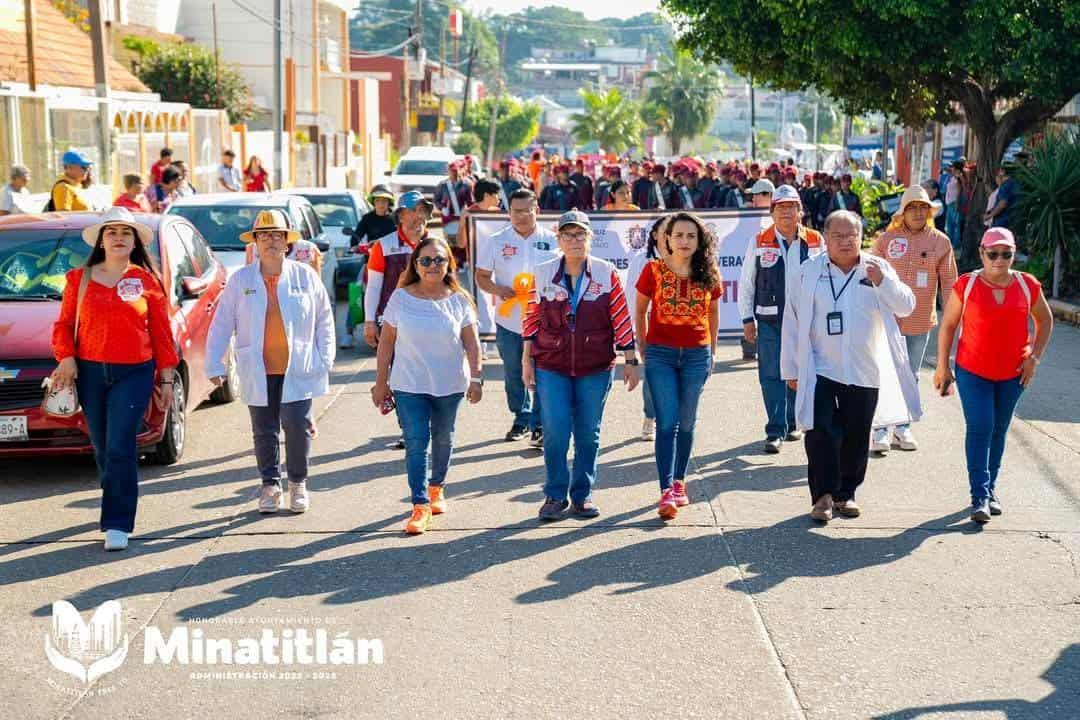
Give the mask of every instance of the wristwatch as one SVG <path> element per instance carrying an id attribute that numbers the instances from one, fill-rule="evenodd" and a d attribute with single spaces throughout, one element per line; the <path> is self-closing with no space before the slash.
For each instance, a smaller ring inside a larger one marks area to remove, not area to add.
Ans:
<path id="1" fill-rule="evenodd" d="M 625 360 L 625 364 L 627 365 L 634 366 L 639 366 L 641 361 L 637 358 L 631 358 L 633 359 L 629 359 Z"/>
<path id="2" fill-rule="evenodd" d="M 470 379 L 470 383 L 475 383 L 480 385 L 483 386 L 484 382 L 483 378 L 481 377 L 471 377 Z"/>

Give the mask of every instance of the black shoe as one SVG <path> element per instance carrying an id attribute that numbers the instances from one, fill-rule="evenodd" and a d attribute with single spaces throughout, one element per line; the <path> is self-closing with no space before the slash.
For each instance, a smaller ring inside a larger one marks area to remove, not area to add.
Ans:
<path id="1" fill-rule="evenodd" d="M 401 450 L 404 450 L 406 446 L 404 438 L 402 437 L 397 440 L 393 445 L 393 448 Z"/>
<path id="2" fill-rule="evenodd" d="M 543 431 L 540 427 L 532 431 L 529 443 L 532 448 L 543 449 L 544 441 Z"/>
<path id="3" fill-rule="evenodd" d="M 783 441 L 779 438 L 767 438 L 763 447 L 764 452 L 768 454 L 779 454 L 781 451 L 782 443 Z"/>
<path id="4" fill-rule="evenodd" d="M 526 427 L 515 423 L 505 437 L 505 441 L 515 441 L 523 439 L 528 435 L 528 431 Z"/>
<path id="5" fill-rule="evenodd" d="M 550 498 L 546 498 L 544 503 L 539 512 L 539 520 L 547 522 L 559 520 L 563 518 L 563 513 L 569 506 L 569 502 L 565 499 L 560 501 Z"/>
<path id="6" fill-rule="evenodd" d="M 590 519 L 599 517 L 601 513 L 596 505 L 591 499 L 587 499 L 581 504 L 573 503 L 571 511 L 574 516 L 579 518 Z"/>

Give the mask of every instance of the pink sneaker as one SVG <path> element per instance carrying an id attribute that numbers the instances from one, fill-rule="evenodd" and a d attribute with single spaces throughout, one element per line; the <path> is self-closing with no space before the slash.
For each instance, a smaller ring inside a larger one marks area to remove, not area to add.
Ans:
<path id="1" fill-rule="evenodd" d="M 688 506 L 690 502 L 686 493 L 685 482 L 683 481 L 674 481 L 672 488 L 677 506 L 682 507 Z"/>
<path id="2" fill-rule="evenodd" d="M 669 488 L 663 492 L 658 507 L 658 513 L 660 517 L 666 520 L 674 519 L 677 515 L 678 511 L 678 503 L 676 497 L 674 488 Z"/>

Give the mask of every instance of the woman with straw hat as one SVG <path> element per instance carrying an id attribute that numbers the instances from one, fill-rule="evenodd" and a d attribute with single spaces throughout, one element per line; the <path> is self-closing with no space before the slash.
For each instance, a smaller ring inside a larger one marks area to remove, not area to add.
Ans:
<path id="1" fill-rule="evenodd" d="M 311 418 L 312 399 L 329 391 L 329 372 L 335 357 L 334 310 L 320 278 L 310 266 L 286 258 L 286 250 L 299 236 L 279 210 L 259 211 L 251 231 L 240 234 L 241 241 L 258 245 L 258 260 L 238 270 L 227 282 L 212 322 L 207 343 L 207 374 L 216 386 L 222 384 L 226 374 L 224 358 L 234 335 L 242 401 L 249 406 L 253 431 L 255 456 L 263 484 L 257 507 L 261 513 L 275 513 L 284 506 L 278 435 L 284 429 L 290 511 L 302 514 L 310 507 L 306 484 L 311 443 L 315 433 Z"/>
<path id="2" fill-rule="evenodd" d="M 906 189 L 902 197 L 900 208 L 885 231 L 874 242 L 872 254 L 883 258 L 896 270 L 900 280 L 912 290 L 916 299 L 916 308 L 908 317 L 898 318 L 899 328 L 906 342 L 909 364 L 916 381 L 927 349 L 930 332 L 937 325 L 936 298 L 940 287 L 943 304 L 947 301 L 957 277 L 957 269 L 952 246 L 947 235 L 936 229 L 933 222 L 934 211 L 941 205 L 931 201 L 925 188 L 919 184 Z M 889 427 L 875 427 L 870 451 L 881 455 L 893 447 L 906 451 L 915 451 L 918 445 L 908 423 L 896 426 L 890 438 Z"/>
<path id="3" fill-rule="evenodd" d="M 108 210 L 100 222 L 83 229 L 82 238 L 92 249 L 84 267 L 68 271 L 60 315 L 53 328 L 52 347 L 59 364 L 50 379 L 53 392 L 75 384 L 89 433 L 103 493 L 100 521 L 107 550 L 124 550 L 134 526 L 138 496 L 136 435 L 152 394 L 158 408 L 167 409 L 172 401 L 173 377 L 178 358 L 170 326 L 169 303 L 161 278 L 149 253 L 154 231 L 136 221 L 126 208 L 115 207 Z"/>

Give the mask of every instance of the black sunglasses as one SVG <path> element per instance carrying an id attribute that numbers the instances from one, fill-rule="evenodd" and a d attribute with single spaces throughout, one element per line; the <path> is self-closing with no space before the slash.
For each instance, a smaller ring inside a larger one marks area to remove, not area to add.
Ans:
<path id="1" fill-rule="evenodd" d="M 435 265 L 442 265 L 448 262 L 448 258 L 440 255 L 438 256 L 425 256 L 419 257 L 417 261 L 421 266 L 426 268 Z"/>
<path id="2" fill-rule="evenodd" d="M 996 261 L 999 257 L 1006 260 L 1012 259 L 1014 255 L 1013 251 L 984 251 L 986 257 L 992 261 Z"/>

